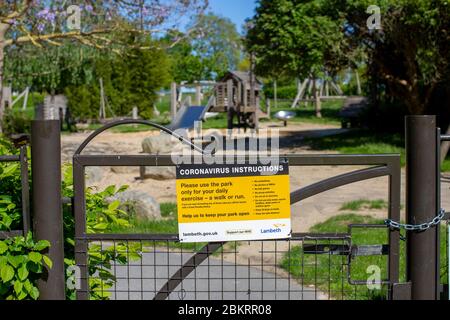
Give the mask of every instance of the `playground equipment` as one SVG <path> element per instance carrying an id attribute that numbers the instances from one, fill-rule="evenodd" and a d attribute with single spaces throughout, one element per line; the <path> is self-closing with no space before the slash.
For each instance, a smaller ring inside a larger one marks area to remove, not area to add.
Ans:
<path id="1" fill-rule="evenodd" d="M 218 82 L 200 82 L 193 84 L 187 84 L 183 83 L 179 85 L 173 83 L 171 87 L 171 107 L 172 125 L 176 127 L 185 120 L 190 125 L 195 121 L 202 121 L 206 119 L 207 115 L 211 115 L 219 113 L 227 113 L 228 129 L 239 128 L 246 128 L 258 129 L 258 120 L 267 116 L 260 110 L 260 96 L 262 87 L 262 83 L 250 72 L 230 71 Z M 195 87 L 195 103 L 197 107 L 201 104 L 202 96 L 202 87 L 206 87 L 212 88 L 212 93 L 204 110 L 196 109 L 190 109 L 192 101 L 191 95 L 182 100 L 182 88 Z M 181 116 L 176 115 L 181 112 Z M 192 116 L 188 114 L 192 112 Z M 236 117 L 237 123 L 235 121 Z"/>
<path id="2" fill-rule="evenodd" d="M 274 114 L 274 117 L 279 120 L 283 121 L 285 128 L 287 125 L 287 121 L 295 117 L 296 113 L 292 111 L 286 111 L 282 110 L 284 111 L 278 111 L 278 112 Z"/>
<path id="3" fill-rule="evenodd" d="M 203 120 L 205 118 L 205 114 L 207 110 L 207 106 L 183 106 L 177 113 L 171 124 L 167 127 L 171 130 L 184 129 L 189 129 L 194 128 L 195 122 Z"/>
<path id="4" fill-rule="evenodd" d="M 207 107 L 212 112 L 227 112 L 228 129 L 239 128 L 250 128 L 254 129 L 258 128 L 258 112 L 260 109 L 260 95 L 262 87 L 262 83 L 255 78 L 252 72 L 248 72 L 230 71 L 222 78 L 220 82 L 215 85 L 213 95 L 215 99 L 211 99 Z M 235 115 L 237 119 L 237 125 L 234 121 Z"/>

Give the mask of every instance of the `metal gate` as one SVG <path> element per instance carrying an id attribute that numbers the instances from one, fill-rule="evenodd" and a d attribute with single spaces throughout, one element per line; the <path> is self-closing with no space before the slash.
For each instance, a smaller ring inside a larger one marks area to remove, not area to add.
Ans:
<path id="1" fill-rule="evenodd" d="M 398 230 L 389 228 L 384 225 L 350 225 L 346 233 L 319 234 L 313 233 L 294 233 L 289 240 L 186 244 L 178 243 L 178 234 L 91 234 L 86 232 L 85 179 L 85 168 L 91 166 L 174 166 L 170 156 L 146 155 L 81 155 L 83 150 L 91 140 L 105 130 L 118 125 L 136 123 L 146 124 L 167 131 L 166 129 L 146 121 L 130 121 L 126 120 L 110 124 L 96 131 L 82 144 L 73 158 L 75 230 L 75 261 L 81 272 L 81 283 L 77 293 L 77 299 L 88 299 L 92 295 L 114 299 L 197 299 L 201 300 L 242 299 L 258 300 L 269 299 L 337 299 L 392 298 L 399 279 L 399 263 L 400 235 Z M 328 190 L 360 181 L 387 176 L 389 187 L 388 219 L 400 221 L 400 155 L 284 155 L 290 166 L 364 166 L 368 167 L 320 181 L 292 192 L 290 197 L 291 205 Z M 375 256 L 380 258 L 382 279 L 377 282 L 379 289 L 373 292 L 367 288 L 367 279 L 353 279 L 352 266 L 360 258 Z M 358 245 L 352 242 L 352 233 L 361 228 L 365 230 L 372 228 L 384 228 L 386 232 L 386 243 Z M 123 261 L 117 261 L 101 265 L 105 255 L 124 257 Z M 245 250 L 258 251 L 258 259 L 245 259 Z M 102 269 L 114 273 L 114 280 L 102 278 Z"/>

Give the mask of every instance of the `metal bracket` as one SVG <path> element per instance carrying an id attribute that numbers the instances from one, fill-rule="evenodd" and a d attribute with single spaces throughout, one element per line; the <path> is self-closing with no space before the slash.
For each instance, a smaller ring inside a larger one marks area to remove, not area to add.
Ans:
<path id="1" fill-rule="evenodd" d="M 350 256 L 353 258 L 359 256 L 370 256 L 387 255 L 389 252 L 389 245 L 360 245 L 360 246 L 345 244 L 304 244 L 304 254 L 314 254 L 318 255 L 322 254 L 333 255 Z"/>
<path id="2" fill-rule="evenodd" d="M 408 283 L 395 283 L 392 285 L 392 289 L 391 296 L 392 300 L 411 300 L 411 282 L 406 282 Z"/>

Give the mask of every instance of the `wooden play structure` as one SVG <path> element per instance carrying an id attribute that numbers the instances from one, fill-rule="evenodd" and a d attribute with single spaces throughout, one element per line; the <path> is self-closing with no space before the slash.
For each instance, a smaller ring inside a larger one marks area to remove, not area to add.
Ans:
<path id="1" fill-rule="evenodd" d="M 192 100 L 190 96 L 183 100 L 180 94 L 180 87 L 195 87 L 195 102 L 194 106 L 199 107 L 202 99 L 202 89 L 205 85 L 212 89 L 211 95 L 206 105 L 205 112 L 196 114 L 203 117 L 197 121 L 204 120 L 207 113 L 227 113 L 227 129 L 240 128 L 248 129 L 246 128 L 257 129 L 259 119 L 267 116 L 260 110 L 260 99 L 262 92 L 262 84 L 251 72 L 229 71 L 225 75 L 218 83 L 204 83 L 200 82 L 192 85 L 184 84 L 178 85 L 173 83 L 171 89 L 171 114 L 173 121 L 181 117 L 178 113 L 181 111 L 189 111 L 188 107 L 192 107 Z"/>
<path id="2" fill-rule="evenodd" d="M 239 128 L 250 128 L 254 129 L 258 127 L 258 112 L 260 108 L 260 96 L 262 88 L 262 84 L 249 72 L 229 71 L 215 86 L 213 96 L 208 106 L 208 110 L 212 112 L 227 112 L 228 129 Z M 236 116 L 237 123 L 233 122 Z"/>

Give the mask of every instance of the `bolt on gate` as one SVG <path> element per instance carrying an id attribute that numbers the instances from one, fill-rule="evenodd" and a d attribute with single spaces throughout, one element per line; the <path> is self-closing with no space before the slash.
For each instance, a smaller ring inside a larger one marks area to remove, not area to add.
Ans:
<path id="1" fill-rule="evenodd" d="M 93 294 L 100 296 L 107 294 L 113 299 L 249 299 L 253 300 L 270 299 L 338 299 L 361 298 L 361 291 L 368 292 L 366 279 L 352 279 L 351 266 L 358 257 L 377 256 L 384 257 L 383 279 L 379 279 L 380 290 L 377 294 L 381 298 L 392 298 L 392 290 L 399 281 L 399 231 L 384 225 L 350 225 L 347 233 L 294 233 L 291 239 L 283 240 L 207 243 L 191 245 L 179 243 L 177 234 L 91 234 L 86 232 L 85 179 L 85 168 L 92 166 L 130 166 L 143 167 L 174 166 L 170 156 L 152 155 L 81 155 L 84 148 L 100 133 L 114 126 L 133 123 L 146 124 L 173 133 L 150 122 L 125 120 L 113 123 L 96 131 L 82 144 L 73 157 L 74 191 L 74 206 L 76 229 L 75 239 L 76 243 L 75 252 L 76 263 L 81 272 L 81 282 L 77 294 L 77 299 L 87 299 Z M 358 166 L 371 166 L 324 180 L 294 191 L 290 195 L 291 205 L 323 192 L 356 182 L 384 176 L 388 176 L 389 194 L 388 219 L 400 221 L 400 155 L 284 155 L 290 166 L 328 166 L 335 165 Z M 113 272 L 117 281 L 112 286 L 102 279 L 100 274 L 92 274 L 93 266 L 101 260 L 96 258 L 111 254 L 128 256 L 137 253 L 140 257 L 135 261 L 129 260 L 124 264 L 114 262 L 110 265 L 101 266 Z M 352 231 L 361 229 L 384 228 L 387 236 L 385 244 L 357 245 L 352 242 Z M 241 258 L 241 252 L 248 248 L 258 251 L 259 259 L 255 261 Z M 289 272 L 280 271 L 281 263 Z M 181 142 L 189 143 L 178 136 Z"/>

